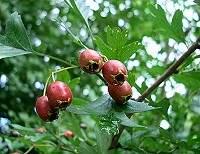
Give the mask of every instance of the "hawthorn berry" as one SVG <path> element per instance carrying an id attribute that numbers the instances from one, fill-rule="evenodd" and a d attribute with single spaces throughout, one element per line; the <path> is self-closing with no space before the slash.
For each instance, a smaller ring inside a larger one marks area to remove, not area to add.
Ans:
<path id="1" fill-rule="evenodd" d="M 36 110 L 38 115 L 42 120 L 47 122 L 50 121 L 50 122 L 57 119 L 59 115 L 59 111 L 52 106 L 51 105 L 49 102 L 48 98 L 46 97 L 48 96 L 42 96 L 38 98 L 36 102 Z"/>
<path id="2" fill-rule="evenodd" d="M 122 85 L 126 79 L 127 75 L 127 71 L 125 65 L 121 62 L 117 60 L 110 60 L 106 62 L 102 68 L 102 72 L 103 76 L 108 83 L 112 85 Z"/>
<path id="3" fill-rule="evenodd" d="M 90 74 L 94 74 L 99 72 L 103 66 L 103 60 L 101 56 L 97 51 L 89 49 L 87 49 L 80 53 L 78 61 L 79 65 L 79 66 L 82 70 Z"/>
<path id="4" fill-rule="evenodd" d="M 67 129 L 64 133 L 65 140 L 66 139 L 68 139 L 70 137 L 74 137 L 75 135 L 72 131 L 68 130 Z"/>
<path id="5" fill-rule="evenodd" d="M 52 83 L 47 87 L 47 91 L 46 91 L 48 99 L 49 99 L 49 102 L 52 106 L 61 110 L 65 110 L 67 107 L 68 106 L 71 104 L 73 97 L 72 93 L 69 87 L 68 86 L 68 85 L 61 81 L 56 81 Z"/>
<path id="6" fill-rule="evenodd" d="M 128 101 L 132 96 L 132 89 L 130 85 L 126 80 L 123 84 L 124 85 L 113 86 L 115 85 L 108 84 L 108 91 L 110 95 L 118 104 L 123 104 L 127 102 L 125 101 Z"/>

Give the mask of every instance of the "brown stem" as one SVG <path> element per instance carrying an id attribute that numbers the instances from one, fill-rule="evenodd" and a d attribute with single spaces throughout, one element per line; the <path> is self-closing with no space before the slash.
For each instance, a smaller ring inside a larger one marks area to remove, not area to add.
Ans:
<path id="1" fill-rule="evenodd" d="M 170 76 L 177 71 L 177 69 L 187 57 L 189 57 L 196 49 L 200 49 L 200 36 L 199 36 L 195 43 L 193 43 L 187 51 L 175 62 L 172 66 L 168 68 L 164 74 L 158 78 L 156 82 L 150 87 L 145 90 L 142 94 L 141 96 L 136 99 L 137 102 L 141 102 L 144 101 L 147 96 L 153 91 L 165 80 Z M 115 148 L 118 147 L 119 143 L 118 144 L 119 137 L 120 137 L 122 133 L 125 128 L 125 126 L 121 125 L 119 128 L 119 133 L 117 135 L 113 136 L 112 142 L 109 149 Z M 130 118 L 131 118 L 132 114 L 130 114 L 126 115 Z"/>

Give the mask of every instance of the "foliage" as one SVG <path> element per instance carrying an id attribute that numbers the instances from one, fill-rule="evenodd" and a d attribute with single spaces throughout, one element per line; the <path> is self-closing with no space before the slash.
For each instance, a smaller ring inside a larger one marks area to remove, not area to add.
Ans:
<path id="1" fill-rule="evenodd" d="M 183 5 L 185 9 L 178 9 L 171 13 L 161 4 L 151 1 L 146 5 L 146 1 L 111 1 L 84 3 L 80 0 L 50 1 L 45 0 L 39 3 L 34 1 L 2 1 L 0 6 L 0 61 L 1 65 L 0 76 L 0 128 L 1 133 L 0 142 L 1 153 L 11 153 L 15 151 L 22 153 L 72 153 L 89 154 L 97 153 L 101 154 L 114 153 L 194 153 L 200 152 L 199 119 L 200 111 L 199 75 L 199 53 L 195 52 L 180 65 L 174 74 L 148 95 L 143 102 L 138 102 L 137 97 L 143 93 L 170 66 L 178 59 L 175 55 L 183 55 L 183 46 L 188 48 L 199 34 L 199 27 L 185 26 L 182 21 L 198 24 L 196 19 L 189 19 L 183 15 L 185 10 L 192 9 L 194 14 L 199 14 L 198 4 L 191 7 Z M 79 51 L 87 48 L 91 48 L 98 51 L 109 60 L 116 59 L 124 63 L 128 69 L 128 81 L 133 88 L 133 98 L 123 105 L 119 105 L 107 94 L 107 90 L 101 75 L 89 75 L 77 68 Z M 59 119 L 50 123 L 41 121 L 35 112 L 34 106 L 37 98 L 41 96 L 46 87 L 52 80 L 52 75 L 55 79 L 66 82 L 72 90 L 74 98 L 71 106 L 61 113 Z M 121 132 L 121 128 L 125 128 L 119 138 L 119 143 L 112 147 L 114 136 Z M 66 139 L 63 134 L 65 130 L 73 131 L 76 137 Z M 164 127 L 161 122 L 167 122 L 169 127 Z M 181 6 L 180 2 L 173 2 L 174 5 Z M 157 52 L 156 45 L 160 48 Z M 153 42 L 155 46 L 149 46 Z"/>

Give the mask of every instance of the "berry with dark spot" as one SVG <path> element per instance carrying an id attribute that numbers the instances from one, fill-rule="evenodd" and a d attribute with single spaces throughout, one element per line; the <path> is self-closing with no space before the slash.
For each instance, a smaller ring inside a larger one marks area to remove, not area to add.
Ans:
<path id="1" fill-rule="evenodd" d="M 102 72 L 103 76 L 108 83 L 112 85 L 122 85 L 126 79 L 127 75 L 127 71 L 125 65 L 121 62 L 117 60 L 110 60 L 106 62 L 102 68 Z"/>
<path id="2" fill-rule="evenodd" d="M 68 86 L 68 85 L 61 81 L 56 81 L 52 83 L 47 87 L 47 91 L 46 91 L 48 99 L 49 99 L 49 102 L 52 106 L 61 110 L 64 110 L 71 104 L 73 97 L 72 93 L 69 87 Z"/>
<path id="3" fill-rule="evenodd" d="M 90 74 L 94 74 L 99 72 L 103 66 L 103 60 L 101 56 L 97 51 L 89 49 L 87 49 L 80 53 L 78 61 L 79 65 L 79 66 L 82 70 Z"/>
<path id="4" fill-rule="evenodd" d="M 48 98 L 46 97 L 48 96 L 42 96 L 38 98 L 36 102 L 36 110 L 38 115 L 43 121 L 50 122 L 57 119 L 59 115 L 59 111 L 52 106 L 51 105 L 49 102 Z"/>
<path id="5" fill-rule="evenodd" d="M 125 101 L 128 101 L 132 96 L 132 89 L 130 85 L 126 80 L 123 84 L 124 85 L 113 86 L 115 85 L 108 84 L 108 91 L 110 95 L 118 104 L 123 104 L 127 102 Z"/>

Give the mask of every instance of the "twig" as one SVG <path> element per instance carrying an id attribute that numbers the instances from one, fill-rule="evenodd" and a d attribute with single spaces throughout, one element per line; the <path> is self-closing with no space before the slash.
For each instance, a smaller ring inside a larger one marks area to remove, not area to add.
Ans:
<path id="1" fill-rule="evenodd" d="M 184 53 L 172 66 L 168 68 L 164 74 L 158 78 L 158 79 L 152 86 L 147 89 L 143 93 L 136 101 L 140 102 L 144 101 L 145 98 L 154 90 L 165 80 L 175 72 L 177 71 L 177 69 L 187 57 L 189 57 L 196 49 L 200 49 L 200 36 L 199 36 L 196 42 L 192 44 L 192 46 L 187 50 L 188 51 Z"/>
<path id="2" fill-rule="evenodd" d="M 163 75 L 159 77 L 155 83 L 150 87 L 145 90 L 142 94 L 141 96 L 136 99 L 137 102 L 141 102 L 144 101 L 147 96 L 153 91 L 164 81 L 170 76 L 177 71 L 177 69 L 187 57 L 189 57 L 196 49 L 200 49 L 200 35 L 198 38 L 183 55 L 170 67 L 169 67 Z M 119 146 L 118 140 L 122 133 L 125 128 L 125 126 L 121 125 L 119 128 L 119 133 L 113 137 L 112 142 L 109 149 L 115 148 Z M 131 114 L 126 115 L 130 118 L 133 115 Z"/>

